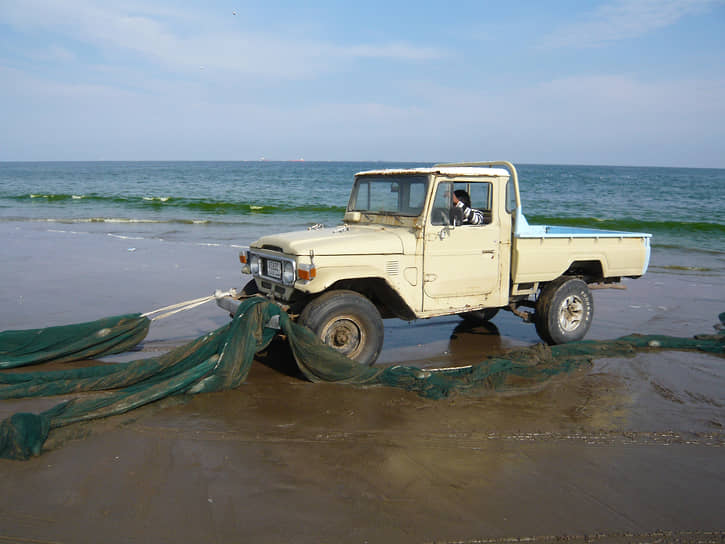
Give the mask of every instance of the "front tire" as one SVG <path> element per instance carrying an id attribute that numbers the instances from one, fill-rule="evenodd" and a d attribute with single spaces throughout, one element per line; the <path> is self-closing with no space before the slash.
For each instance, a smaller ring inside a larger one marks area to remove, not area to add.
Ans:
<path id="1" fill-rule="evenodd" d="M 581 340 L 589 330 L 593 315 L 593 298 L 587 285 L 582 279 L 562 277 L 544 286 L 537 302 L 535 320 L 536 330 L 541 339 L 550 345 L 566 343 Z"/>
<path id="2" fill-rule="evenodd" d="M 300 315 L 298 322 L 312 330 L 324 343 L 348 357 L 363 365 L 370 365 L 374 364 L 382 348 L 384 336 L 383 321 L 376 307 L 366 298 L 356 292 L 347 290 L 334 290 L 317 297 L 308 303 Z"/>

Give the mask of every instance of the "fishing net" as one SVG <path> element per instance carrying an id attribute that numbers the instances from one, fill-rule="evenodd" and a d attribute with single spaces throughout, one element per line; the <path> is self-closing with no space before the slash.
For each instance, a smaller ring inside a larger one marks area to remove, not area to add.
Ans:
<path id="1" fill-rule="evenodd" d="M 51 361 L 60 362 L 101 357 L 107 355 L 126 351 L 140 342 L 147 334 L 151 320 L 139 313 L 105 318 L 95 321 L 77 324 L 38 329 L 0 332 L 0 369 L 10 368 L 42 363 Z"/>
<path id="2" fill-rule="evenodd" d="M 287 338 L 299 368 L 309 380 L 359 385 L 384 385 L 413 391 L 427 398 L 437 399 L 468 391 L 503 391 L 526 384 L 540 383 L 554 376 L 588 365 L 597 357 L 632 356 L 638 351 L 663 349 L 698 350 L 721 355 L 725 354 L 725 334 L 703 335 L 692 338 L 634 335 L 610 341 L 585 341 L 553 347 L 539 345 L 517 350 L 462 368 L 428 370 L 402 365 L 381 368 L 362 366 L 323 344 L 310 330 L 295 323 L 276 305 L 261 297 L 252 297 L 242 302 L 230 323 L 162 356 L 121 363 L 105 364 L 66 370 L 25 372 L 14 371 L 0 373 L 0 399 L 73 394 L 83 392 L 96 392 L 65 401 L 39 414 L 18 413 L 0 423 L 0 458 L 23 459 L 39 454 L 48 435 L 54 429 L 77 422 L 120 414 L 171 395 L 221 391 L 239 386 L 246 378 L 256 353 L 266 348 L 278 333 L 277 326 Z M 148 319 L 135 315 L 55 328 L 0 333 L 0 368 L 18 367 L 42 362 L 63 361 L 118 352 L 122 346 L 126 349 L 143 338 L 148 328 Z M 724 313 L 719 315 L 721 324 L 725 324 Z M 37 346 L 33 338 L 42 339 Z"/>

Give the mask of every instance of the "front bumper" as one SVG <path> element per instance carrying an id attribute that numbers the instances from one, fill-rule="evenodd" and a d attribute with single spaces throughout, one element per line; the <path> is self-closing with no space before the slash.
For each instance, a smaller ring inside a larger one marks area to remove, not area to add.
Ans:
<path id="1" fill-rule="evenodd" d="M 215 299 L 218 306 L 233 315 L 235 314 L 242 300 L 234 297 L 230 295 L 224 295 L 222 296 L 216 296 Z"/>
<path id="2" fill-rule="evenodd" d="M 249 296 L 241 295 L 240 298 L 236 298 L 240 295 L 226 295 L 217 295 L 215 299 L 218 306 L 229 313 L 232 316 L 236 315 L 238 309 L 241 302 L 247 298 L 251 298 Z M 279 320 L 279 315 L 273 315 L 265 326 L 267 328 L 280 329 Z M 251 296 L 257 296 L 256 294 Z"/>

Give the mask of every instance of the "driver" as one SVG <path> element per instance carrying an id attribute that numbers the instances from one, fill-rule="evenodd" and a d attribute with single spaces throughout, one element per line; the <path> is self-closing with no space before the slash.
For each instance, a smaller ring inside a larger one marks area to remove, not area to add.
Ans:
<path id="1" fill-rule="evenodd" d="M 472 208 L 469 194 L 464 190 L 455 190 L 452 196 L 452 204 L 450 217 L 452 225 L 478 225 L 484 223 L 484 215 L 480 210 Z"/>

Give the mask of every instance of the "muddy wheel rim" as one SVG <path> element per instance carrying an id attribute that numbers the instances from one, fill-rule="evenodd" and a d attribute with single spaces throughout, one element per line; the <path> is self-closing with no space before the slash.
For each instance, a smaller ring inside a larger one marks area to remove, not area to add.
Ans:
<path id="1" fill-rule="evenodd" d="M 341 316 L 332 320 L 325 325 L 320 332 L 321 340 L 326 344 L 336 350 L 351 358 L 356 357 L 362 349 L 365 343 L 365 333 L 359 322 L 351 316 Z"/>
<path id="2" fill-rule="evenodd" d="M 583 322 L 585 309 L 583 301 L 579 296 L 571 295 L 564 300 L 560 308 L 559 315 L 559 324 L 562 330 L 568 332 L 576 330 Z"/>

